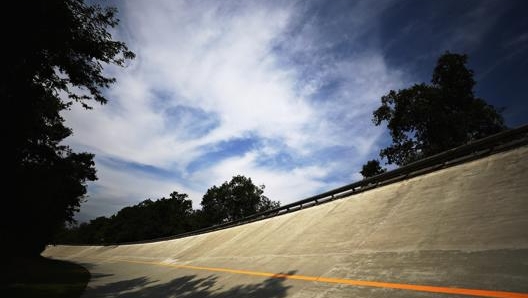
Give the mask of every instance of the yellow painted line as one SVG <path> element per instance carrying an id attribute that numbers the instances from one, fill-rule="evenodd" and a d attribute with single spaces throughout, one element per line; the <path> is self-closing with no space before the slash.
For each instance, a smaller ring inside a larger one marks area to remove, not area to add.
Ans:
<path id="1" fill-rule="evenodd" d="M 112 259 L 111 261 L 117 261 L 170 267 L 177 268 L 227 273 L 274 278 L 309 281 L 317 282 L 343 284 L 355 286 L 360 286 L 382 288 L 397 289 L 413 291 L 437 293 L 462 295 L 483 297 L 506 298 L 528 298 L 528 293 L 524 293 L 500 291 L 460 288 L 420 285 L 369 281 L 335 278 L 298 275 L 253 271 L 223 268 L 168 264 L 167 263 L 129 260 L 123 259 Z"/>

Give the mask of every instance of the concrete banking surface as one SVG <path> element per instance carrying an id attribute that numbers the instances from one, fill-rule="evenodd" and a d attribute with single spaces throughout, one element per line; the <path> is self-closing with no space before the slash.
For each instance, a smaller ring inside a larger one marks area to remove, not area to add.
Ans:
<path id="1" fill-rule="evenodd" d="M 108 246 L 50 246 L 43 252 L 43 256 L 74 261 L 88 268 L 92 276 L 83 297 L 389 297 L 528 297 L 528 145 L 480 159 L 360 193 L 349 197 L 287 214 L 231 228 L 179 239 L 143 244 Z"/>

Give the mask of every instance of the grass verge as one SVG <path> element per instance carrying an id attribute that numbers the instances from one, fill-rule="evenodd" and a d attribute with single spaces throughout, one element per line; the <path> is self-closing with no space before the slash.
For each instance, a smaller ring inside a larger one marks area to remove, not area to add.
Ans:
<path id="1" fill-rule="evenodd" d="M 87 269 L 77 264 L 71 262 L 59 260 L 55 260 L 41 257 L 35 258 L 16 258 L 12 259 L 8 262 L 7 271 L 1 286 L 3 288 L 0 292 L 3 297 L 21 298 L 25 297 L 75 298 L 80 297 L 84 290 L 90 278 L 90 274 Z"/>

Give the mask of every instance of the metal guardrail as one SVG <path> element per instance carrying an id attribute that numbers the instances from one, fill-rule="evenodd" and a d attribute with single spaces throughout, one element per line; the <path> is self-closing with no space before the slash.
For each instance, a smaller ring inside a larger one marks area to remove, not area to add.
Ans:
<path id="1" fill-rule="evenodd" d="M 465 162 L 498 152 L 521 146 L 528 144 L 528 125 L 524 125 L 517 128 L 504 131 L 443 152 L 411 163 L 396 169 L 371 177 L 316 195 L 273 209 L 248 216 L 244 218 L 197 230 L 171 236 L 146 240 L 112 244 L 107 245 L 122 245 L 148 243 L 176 239 L 228 228 L 276 216 L 324 203 L 341 198 L 380 186 L 389 184 L 433 171 Z"/>

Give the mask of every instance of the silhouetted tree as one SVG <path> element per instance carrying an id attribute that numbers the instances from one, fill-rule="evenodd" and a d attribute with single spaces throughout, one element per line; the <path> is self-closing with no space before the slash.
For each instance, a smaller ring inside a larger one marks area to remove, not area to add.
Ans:
<path id="1" fill-rule="evenodd" d="M 102 95 L 102 89 L 107 87 L 116 80 L 102 74 L 104 64 L 124 65 L 125 61 L 134 57 L 124 43 L 113 40 L 107 28 L 117 26 L 116 8 L 104 8 L 97 5 L 87 5 L 81 0 L 48 0 L 34 2 L 14 1 L 9 8 L 10 20 L 17 20 L 4 31 L 4 73 L 0 89 L 10 120 L 4 143 L 7 154 L 7 191 L 10 197 L 3 202 L 1 218 L 1 233 L 3 248 L 13 254 L 26 255 L 38 255 L 52 239 L 54 232 L 60 229 L 65 221 L 72 222 L 74 213 L 78 210 L 86 192 L 86 182 L 97 179 L 93 159 L 94 155 L 89 153 L 75 153 L 61 142 L 73 132 L 65 126 L 60 112 L 67 109 L 76 102 L 88 109 L 90 100 L 103 104 L 108 100 Z"/>
<path id="2" fill-rule="evenodd" d="M 254 185 L 251 178 L 247 178 L 241 175 L 236 175 L 228 182 L 224 182 L 220 187 L 214 186 L 208 189 L 201 202 L 203 215 L 209 225 L 213 225 L 238 219 L 248 216 L 255 213 L 260 212 L 279 207 L 280 203 L 276 201 L 272 201 L 263 194 L 265 185 L 258 186 Z"/>
<path id="3" fill-rule="evenodd" d="M 220 187 L 214 186 L 209 189 L 203 197 L 201 204 L 203 208 L 198 210 L 192 210 L 192 203 L 187 194 L 181 194 L 175 191 L 170 194 L 169 198 L 163 197 L 157 200 L 147 199 L 135 205 L 124 207 L 115 214 L 108 218 L 104 217 L 99 217 L 75 227 L 67 229 L 63 228 L 55 239 L 55 243 L 106 244 L 129 242 L 172 236 L 192 231 L 209 226 L 242 218 L 258 212 L 264 211 L 279 207 L 279 202 L 272 201 L 264 195 L 264 185 L 258 186 L 254 185 L 251 179 L 239 175 L 233 177 L 231 181 L 223 183 Z"/>
<path id="4" fill-rule="evenodd" d="M 64 230 L 58 235 L 56 243 L 104 244 L 138 241 L 170 236 L 179 234 L 196 229 L 192 220 L 193 213 L 191 200 L 187 199 L 187 194 L 181 194 L 177 192 L 172 192 L 168 198 L 163 197 L 157 200 L 147 199 L 135 205 L 123 208 L 109 218 L 105 217 L 99 217 L 90 221 L 89 223 L 82 223 L 80 226 Z"/>
<path id="5" fill-rule="evenodd" d="M 383 173 L 386 172 L 386 169 L 381 167 L 379 161 L 374 159 L 369 161 L 365 164 L 363 166 L 361 171 L 360 172 L 364 178 L 366 178 L 378 175 Z"/>
<path id="6" fill-rule="evenodd" d="M 439 57 L 432 76 L 432 85 L 418 84 L 406 89 L 396 91 L 392 90 L 386 95 L 381 98 L 382 105 L 373 112 L 373 122 L 378 125 L 385 121 L 392 137 L 392 145 L 381 150 L 380 156 L 387 159 L 389 164 L 403 165 L 427 156 L 435 154 L 506 129 L 500 112 L 480 98 L 475 97 L 473 90 L 475 83 L 473 76 L 473 71 L 466 67 L 467 55 L 446 52 Z"/>
<path id="7" fill-rule="evenodd" d="M 54 243 L 63 244 L 104 244 L 113 243 L 114 236 L 115 232 L 111 230 L 112 219 L 104 216 L 100 216 L 87 222 L 84 222 L 77 226 L 68 227 L 56 235 Z"/>

